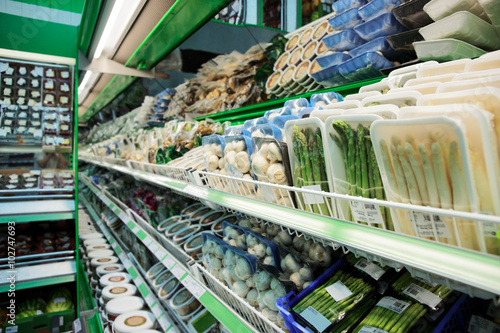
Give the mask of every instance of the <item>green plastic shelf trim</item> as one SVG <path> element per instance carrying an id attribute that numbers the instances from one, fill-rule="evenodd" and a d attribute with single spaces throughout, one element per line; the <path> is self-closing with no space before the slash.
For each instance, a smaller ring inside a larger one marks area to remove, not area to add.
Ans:
<path id="1" fill-rule="evenodd" d="M 80 303 L 80 312 L 91 310 L 95 308 L 96 306 L 90 290 L 90 285 L 85 272 L 82 262 L 78 262 L 78 279 L 77 283 Z"/>
<path id="2" fill-rule="evenodd" d="M 230 0 L 177 0 L 175 3 L 146 38 L 124 65 L 139 69 L 152 68 L 168 54 L 190 36 L 230 2 Z M 111 81 L 97 97 L 81 117 L 80 122 L 86 122 L 114 99 L 119 94 L 137 79 L 136 77 L 115 75 Z"/>
<path id="3" fill-rule="evenodd" d="M 400 263 L 404 265 L 459 282 L 464 284 L 495 295 L 500 295 L 500 260 L 495 257 L 403 235 L 364 226 L 336 219 L 234 195 L 191 184 L 188 184 L 182 192 L 187 195 L 195 197 L 253 216 L 317 237 Z M 164 183 L 168 183 L 170 178 L 157 175 L 150 175 L 164 179 Z M 136 173 L 137 178 L 146 181 L 148 177 Z M 135 174 L 134 170 L 129 169 L 128 174 Z M 106 163 L 110 169 L 117 169 Z"/>
<path id="4" fill-rule="evenodd" d="M 26 215 L 8 216 L 4 216 L 0 217 L 0 224 L 10 222 L 10 221 L 17 222 L 30 222 L 47 221 L 51 221 L 71 219 L 75 218 L 75 213 L 55 213 L 53 214 L 46 214 Z"/>
<path id="5" fill-rule="evenodd" d="M 22 282 L 16 282 L 16 290 L 28 289 L 46 286 L 60 284 L 70 282 L 75 282 L 75 275 L 69 275 L 53 278 L 49 278 L 32 281 Z M 2 285 L 0 288 L 0 293 L 7 292 L 9 289 L 9 285 Z"/>
<path id="6" fill-rule="evenodd" d="M 203 287 L 203 292 L 198 299 L 208 310 L 232 332 L 253 332 L 250 328 L 246 326 L 238 316 L 233 314 L 233 313 L 203 286 L 198 283 L 191 278 L 188 282 L 192 283 L 196 283 L 198 287 Z M 141 240 L 159 260 L 161 260 L 166 267 L 189 289 L 189 287 L 184 280 L 191 276 L 180 263 L 166 252 L 160 244 L 149 237 L 141 239 Z M 119 215 L 119 217 L 132 232 L 137 235 L 141 233 L 147 234 L 143 229 L 134 222 L 125 218 L 126 214 L 122 211 Z M 102 194 L 99 190 L 82 178 L 81 181 L 85 183 L 96 195 L 99 193 L 98 197 L 102 200 Z M 109 207 L 110 200 L 107 200 L 107 203 L 103 201 Z M 155 251 L 151 248 L 155 246 Z M 165 258 L 164 253 L 168 255 Z M 133 278 L 132 274 L 129 270 L 129 272 Z"/>
<path id="7" fill-rule="evenodd" d="M 386 76 L 371 79 L 347 84 L 335 87 L 320 90 L 290 97 L 265 102 L 240 108 L 193 118 L 196 120 L 202 120 L 208 118 L 221 122 L 229 121 L 234 125 L 249 119 L 252 119 L 263 116 L 266 111 L 282 107 L 287 100 L 299 98 L 308 98 L 314 94 L 326 92 L 336 92 L 344 96 L 357 93 L 361 87 L 381 81 Z"/>
<path id="8" fill-rule="evenodd" d="M 82 16 L 82 20 L 78 30 L 78 49 L 82 51 L 85 54 L 87 54 L 97 21 L 102 3 L 102 0 L 86 0 L 84 6 Z"/>

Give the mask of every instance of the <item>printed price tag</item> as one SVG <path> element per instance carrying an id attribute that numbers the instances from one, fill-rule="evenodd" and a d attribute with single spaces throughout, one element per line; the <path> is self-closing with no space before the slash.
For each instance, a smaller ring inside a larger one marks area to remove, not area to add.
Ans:
<path id="1" fill-rule="evenodd" d="M 410 221 L 413 221 L 417 234 L 421 237 L 435 237 L 433 225 L 439 238 L 451 238 L 451 234 L 443 218 L 437 215 L 428 214 L 426 213 L 414 212 L 409 214 Z"/>
<path id="2" fill-rule="evenodd" d="M 352 293 L 349 289 L 349 288 L 344 285 L 341 281 L 337 281 L 337 282 L 329 286 L 325 289 L 335 300 L 337 302 L 339 302 L 344 299 L 352 295 Z"/>
<path id="3" fill-rule="evenodd" d="M 402 293 L 405 294 L 413 298 L 423 304 L 430 306 L 431 308 L 435 308 L 441 302 L 441 298 L 426 289 L 419 286 L 413 283 L 411 283 Z"/>
<path id="4" fill-rule="evenodd" d="M 273 189 L 269 187 L 262 186 L 261 188 L 260 186 L 259 192 L 263 198 L 265 202 L 272 202 L 277 200 L 278 198 Z"/>
<path id="5" fill-rule="evenodd" d="M 54 299 L 53 302 L 55 304 L 64 303 L 66 302 L 66 298 L 64 297 L 58 297 Z"/>
<path id="6" fill-rule="evenodd" d="M 171 327 L 171 324 L 166 317 L 167 316 L 156 316 L 161 327 L 166 331 Z"/>
<path id="7" fill-rule="evenodd" d="M 151 309 L 153 313 L 156 317 L 159 317 L 160 316 L 162 312 L 159 306 L 155 306 Z"/>
<path id="8" fill-rule="evenodd" d="M 400 314 L 406 310 L 410 305 L 409 303 L 396 299 L 392 297 L 384 297 L 375 305 L 382 307 Z"/>
<path id="9" fill-rule="evenodd" d="M 227 167 L 227 171 L 230 176 L 238 178 L 242 178 L 243 176 L 243 174 L 236 169 L 232 164 L 228 164 Z"/>
<path id="10" fill-rule="evenodd" d="M 317 311 L 311 307 L 310 306 L 304 310 L 300 315 L 312 325 L 320 332 L 323 332 L 331 323 L 329 320 Z"/>
<path id="11" fill-rule="evenodd" d="M 376 328 L 368 326 L 363 326 L 359 331 L 358 333 L 387 333 L 387 332 L 381 329 Z"/>
<path id="12" fill-rule="evenodd" d="M 500 325 L 495 323 L 491 321 L 475 315 L 474 314 L 471 318 L 468 330 L 469 333 L 499 333 L 500 331 Z"/>
<path id="13" fill-rule="evenodd" d="M 18 331 L 18 326 L 9 326 L 11 327 L 7 327 L 5 331 L 5 333 L 17 333 Z"/>
<path id="14" fill-rule="evenodd" d="M 363 222 L 367 223 L 368 221 L 367 217 L 366 216 L 364 206 L 362 203 L 354 201 L 350 201 L 350 206 L 354 221 L 358 222 Z"/>
<path id="15" fill-rule="evenodd" d="M 485 237 L 491 237 L 496 238 L 497 236 L 497 234 L 500 229 L 500 224 L 495 223 L 491 222 L 483 222 L 483 232 Z"/>
<path id="16" fill-rule="evenodd" d="M 355 267 L 371 276 L 374 279 L 378 281 L 380 278 L 385 272 L 382 268 L 375 264 L 370 262 L 365 259 L 360 259 L 355 265 Z"/>
<path id="17" fill-rule="evenodd" d="M 175 261 L 169 256 L 167 257 L 162 261 L 166 268 L 167 267 L 168 269 L 172 268 L 172 267 L 175 263 Z"/>
<path id="18" fill-rule="evenodd" d="M 148 246 L 152 253 L 155 253 L 157 249 L 158 251 L 159 247 L 153 240 L 152 240 L 150 244 Z"/>
<path id="19" fill-rule="evenodd" d="M 82 332 L 82 328 L 81 324 L 80 319 L 75 319 L 73 323 L 74 333 L 80 333 Z"/>
<path id="20" fill-rule="evenodd" d="M 176 265 L 170 269 L 170 270 L 174 276 L 178 279 L 182 279 L 180 278 L 187 272 L 178 264 Z"/>
<path id="21" fill-rule="evenodd" d="M 319 195 L 316 195 L 308 193 L 302 193 L 303 198 L 305 204 L 323 204 L 324 200 L 323 196 Z M 321 186 L 319 185 L 309 185 L 307 186 L 302 186 L 302 189 L 317 191 L 321 191 Z"/>
<path id="22" fill-rule="evenodd" d="M 190 276 L 185 276 L 187 277 L 182 280 L 183 285 L 187 288 L 196 299 L 199 299 L 206 291 L 201 285 Z"/>
<path id="23" fill-rule="evenodd" d="M 374 204 L 366 203 L 364 205 L 366 214 L 367 222 L 373 224 L 383 224 L 384 220 L 380 210 L 380 207 Z"/>

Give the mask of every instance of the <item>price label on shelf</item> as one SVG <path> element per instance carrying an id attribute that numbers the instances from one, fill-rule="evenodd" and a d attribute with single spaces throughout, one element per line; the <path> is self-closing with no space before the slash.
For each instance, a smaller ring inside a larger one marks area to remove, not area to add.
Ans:
<path id="1" fill-rule="evenodd" d="M 417 212 L 408 213 L 410 221 L 412 221 L 419 237 L 429 237 L 434 238 L 436 233 L 438 237 L 443 238 L 452 238 L 451 234 L 444 220 L 441 216 L 432 214 Z"/>
<path id="2" fill-rule="evenodd" d="M 169 256 L 167 257 L 162 261 L 166 268 L 167 267 L 169 269 L 173 268 L 171 267 L 176 264 L 174 260 Z"/>
<path id="3" fill-rule="evenodd" d="M 364 207 L 363 203 L 358 202 L 354 201 L 349 201 L 354 221 L 367 223 L 369 221 L 368 220 L 366 216 Z"/>
<path id="4" fill-rule="evenodd" d="M 156 315 L 158 322 L 165 332 L 168 332 L 172 326 L 170 322 L 168 321 L 167 317 L 163 314 L 163 315 L 157 316 Z"/>
<path id="5" fill-rule="evenodd" d="M 334 301 L 339 302 L 344 299 L 352 295 L 352 293 L 347 286 L 346 286 L 340 281 L 338 281 L 324 289 L 336 300 Z"/>
<path id="6" fill-rule="evenodd" d="M 160 260 L 161 262 L 167 254 L 163 249 L 159 248 L 154 254 L 155 254 L 156 258 Z"/>
<path id="7" fill-rule="evenodd" d="M 186 272 L 179 264 L 177 264 L 170 269 L 170 270 L 175 277 L 180 280 L 182 277 Z"/>
<path id="8" fill-rule="evenodd" d="M 149 303 L 150 307 L 155 301 L 155 298 L 154 297 L 151 293 L 147 295 L 145 299 L 148 305 Z"/>
<path id="9" fill-rule="evenodd" d="M 324 200 L 323 196 L 307 193 L 302 193 L 302 195 L 304 199 L 304 203 L 307 204 L 313 205 L 314 204 L 323 204 Z M 321 186 L 319 185 L 309 185 L 307 186 L 302 186 L 302 189 L 304 189 L 316 191 L 320 192 L 321 190 Z"/>
<path id="10" fill-rule="evenodd" d="M 201 285 L 190 276 L 186 276 L 181 282 L 191 293 L 196 299 L 199 299 L 206 291 Z"/>
<path id="11" fill-rule="evenodd" d="M 151 242 L 148 246 L 151 252 L 154 253 L 159 249 L 159 247 L 152 239 Z"/>
<path id="12" fill-rule="evenodd" d="M 157 305 L 151 308 L 151 309 L 154 315 L 158 318 L 162 313 L 162 312 L 159 306 Z"/>
<path id="13" fill-rule="evenodd" d="M 441 298 L 434 294 L 428 290 L 417 285 L 412 282 L 402 293 L 405 294 L 413 298 L 423 304 L 425 304 L 432 308 L 436 308 L 439 303 L 441 302 Z"/>
<path id="14" fill-rule="evenodd" d="M 483 228 L 483 232 L 485 237 L 491 237 L 496 238 L 497 236 L 497 234 L 500 230 L 500 224 L 492 222 L 482 222 Z"/>
<path id="15" fill-rule="evenodd" d="M 376 305 L 382 307 L 400 314 L 406 310 L 410 305 L 409 303 L 396 299 L 395 298 L 386 296 L 381 299 Z"/>
<path id="16" fill-rule="evenodd" d="M 378 281 L 380 278 L 385 272 L 382 268 L 375 264 L 370 262 L 365 259 L 360 259 L 355 265 L 355 267 L 371 276 L 374 279 Z"/>

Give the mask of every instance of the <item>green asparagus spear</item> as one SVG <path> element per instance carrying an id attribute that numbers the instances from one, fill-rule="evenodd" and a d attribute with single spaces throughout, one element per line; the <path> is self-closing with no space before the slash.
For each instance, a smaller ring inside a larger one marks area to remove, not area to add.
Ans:
<path id="1" fill-rule="evenodd" d="M 360 165 L 358 169 L 360 170 L 361 177 L 361 196 L 366 198 L 370 198 L 369 191 L 369 187 L 367 153 L 365 144 L 365 140 L 366 132 L 364 127 L 359 123 L 357 130 L 357 137 L 359 160 Z"/>
<path id="2" fill-rule="evenodd" d="M 446 170 L 445 159 L 442 153 L 441 147 L 438 143 L 434 142 L 432 145 L 432 156 L 435 178 L 436 176 L 438 191 L 439 195 L 441 204 L 441 208 L 448 209 L 452 208 L 452 194 L 450 184 Z"/>
<path id="3" fill-rule="evenodd" d="M 406 181 L 411 203 L 413 204 L 420 205 L 422 204 L 422 202 L 416 178 L 405 153 L 404 148 L 402 144 L 398 144 L 397 149 L 398 156 L 403 170 Z"/>

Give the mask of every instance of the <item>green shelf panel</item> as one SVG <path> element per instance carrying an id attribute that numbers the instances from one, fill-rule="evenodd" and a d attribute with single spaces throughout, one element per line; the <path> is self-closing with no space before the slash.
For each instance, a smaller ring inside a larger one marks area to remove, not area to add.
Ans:
<path id="1" fill-rule="evenodd" d="M 16 290 L 28 289 L 46 286 L 66 283 L 75 281 L 75 275 L 67 275 L 69 276 L 64 276 L 53 278 L 47 278 L 38 280 L 22 282 L 16 282 Z M 9 285 L 2 285 L 0 288 L 0 293 L 7 292 L 9 289 Z"/>
<path id="2" fill-rule="evenodd" d="M 0 224 L 4 223 L 13 222 L 30 222 L 47 221 L 51 221 L 71 219 L 75 218 L 75 213 L 54 213 L 52 214 L 45 214 L 27 215 L 5 216 L 0 217 Z"/>
<path id="3" fill-rule="evenodd" d="M 89 282 L 85 273 L 85 270 L 81 261 L 78 264 L 78 279 L 77 284 L 79 296 L 80 312 L 95 309 L 96 305 L 92 296 L 90 288 Z"/>
<path id="4" fill-rule="evenodd" d="M 224 326 L 228 328 L 230 332 L 239 332 L 237 333 L 254 332 L 249 328 L 236 317 L 229 315 L 228 309 L 218 300 L 211 294 L 206 291 L 200 298 L 199 300 L 212 315 L 218 319 Z"/>
<path id="5" fill-rule="evenodd" d="M 86 331 L 86 333 L 103 333 L 102 324 L 100 319 L 98 313 L 96 313 L 90 317 L 85 319 Z"/>
<path id="6" fill-rule="evenodd" d="M 379 77 L 371 79 L 351 83 L 335 87 L 320 90 L 290 97 L 268 101 L 266 102 L 226 111 L 193 118 L 196 120 L 202 120 L 208 118 L 221 122 L 229 121 L 234 125 L 239 124 L 249 119 L 252 119 L 263 116 L 266 111 L 273 109 L 282 107 L 287 100 L 299 98 L 309 98 L 312 94 L 327 92 L 336 92 L 344 96 L 357 93 L 361 87 L 381 81 L 385 77 Z"/>
<path id="7" fill-rule="evenodd" d="M 78 49 L 82 51 L 85 54 L 87 54 L 97 21 L 103 0 L 87 0 L 83 9 L 82 20 L 78 30 Z"/>
<path id="8" fill-rule="evenodd" d="M 141 69 L 154 67 L 158 62 L 190 36 L 230 2 L 230 0 L 177 0 L 125 64 L 126 66 Z M 81 122 L 86 122 L 108 104 L 119 94 L 137 79 L 137 77 L 115 75 L 111 81 L 92 103 L 81 118 Z"/>

